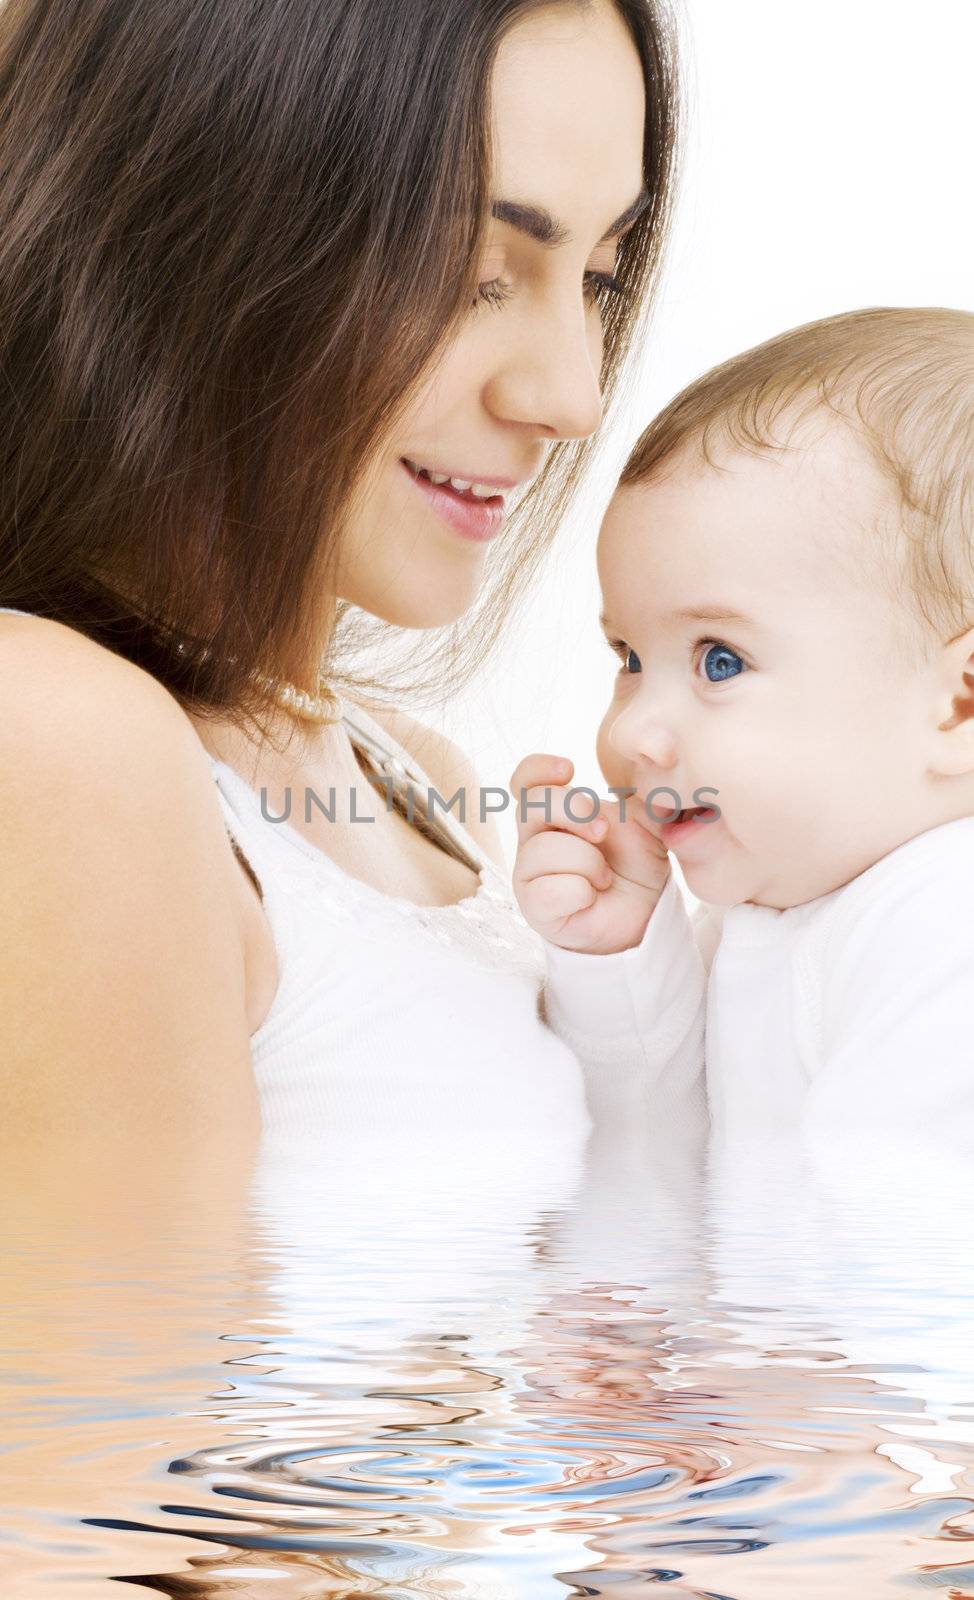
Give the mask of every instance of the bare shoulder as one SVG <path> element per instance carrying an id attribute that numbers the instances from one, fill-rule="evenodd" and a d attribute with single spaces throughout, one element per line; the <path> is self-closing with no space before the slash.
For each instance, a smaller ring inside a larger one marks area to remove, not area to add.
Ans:
<path id="1" fill-rule="evenodd" d="M 40 617 L 19 618 L 15 624 L 0 615 L 0 682 L 3 686 L 3 715 L 0 730 L 6 760 L 0 775 L 0 792 L 9 804 L 19 795 L 22 804 L 29 798 L 42 813 L 52 798 L 41 782 L 46 775 L 56 776 L 64 786 L 62 800 L 93 792 L 124 798 L 138 815 L 175 782 L 184 796 L 205 791 L 206 755 L 190 723 L 175 698 L 150 674 L 67 625 Z M 141 779 L 136 794 L 129 786 L 136 772 Z"/>
<path id="2" fill-rule="evenodd" d="M 0 617 L 0 674 L 4 705 L 0 725 L 0 869 L 7 892 L 0 983 L 0 1121 L 26 1135 L 43 1128 L 114 1124 L 127 1135 L 191 1127 L 193 1117 L 211 1125 L 238 1092 L 246 1105 L 250 1075 L 242 939 L 226 865 L 227 844 L 205 753 L 179 704 L 152 676 L 72 629 L 49 619 Z"/>
<path id="3" fill-rule="evenodd" d="M 401 710 L 392 710 L 363 701 L 364 708 L 410 753 L 429 776 L 435 788 L 448 799 L 461 787 L 466 793 L 466 828 L 499 867 L 506 872 L 509 867 L 502 839 L 494 817 L 489 814 L 481 821 L 479 799 L 481 781 L 471 760 L 458 744 L 440 731 Z"/>

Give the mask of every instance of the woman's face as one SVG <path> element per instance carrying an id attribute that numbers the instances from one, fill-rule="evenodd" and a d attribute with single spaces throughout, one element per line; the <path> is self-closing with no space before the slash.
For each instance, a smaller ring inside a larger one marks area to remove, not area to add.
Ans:
<path id="1" fill-rule="evenodd" d="M 639 56 L 625 24 L 609 0 L 595 0 L 591 5 L 559 4 L 531 13 L 511 29 L 501 43 L 492 80 L 493 217 L 480 268 L 481 289 L 461 331 L 420 385 L 387 444 L 380 449 L 359 493 L 342 552 L 338 595 L 400 627 L 443 626 L 460 616 L 475 600 L 490 542 L 501 531 L 505 509 L 539 471 L 552 441 L 591 435 L 601 418 L 602 310 L 611 289 L 598 275 L 611 279 L 620 238 L 642 188 L 645 89 Z M 494 491 L 486 498 L 431 482 L 427 473 Z"/>

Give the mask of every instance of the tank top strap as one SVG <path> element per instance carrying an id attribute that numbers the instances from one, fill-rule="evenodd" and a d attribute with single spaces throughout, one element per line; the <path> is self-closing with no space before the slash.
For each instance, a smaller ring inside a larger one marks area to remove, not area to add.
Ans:
<path id="1" fill-rule="evenodd" d="M 430 798 L 434 786 L 429 775 L 412 755 L 390 733 L 359 705 L 351 705 L 346 699 L 343 721 L 353 745 L 389 789 L 391 803 L 421 832 L 454 857 L 478 872 L 497 870 L 493 860 L 469 831 L 446 807 L 439 808 Z M 469 796 L 462 796 L 464 806 L 469 800 Z"/>

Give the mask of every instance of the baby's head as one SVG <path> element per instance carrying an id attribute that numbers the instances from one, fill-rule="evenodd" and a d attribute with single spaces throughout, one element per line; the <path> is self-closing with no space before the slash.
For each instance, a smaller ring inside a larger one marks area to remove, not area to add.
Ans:
<path id="1" fill-rule="evenodd" d="M 974 314 L 938 309 L 878 309 L 849 313 L 802 326 L 728 361 L 691 384 L 648 426 L 628 460 L 601 530 L 598 553 L 605 630 L 621 659 L 611 704 L 598 733 L 598 757 L 608 784 L 634 786 L 637 807 L 654 788 L 675 790 L 684 808 L 713 803 L 722 813 L 717 821 L 675 824 L 662 830 L 694 895 L 716 904 L 755 903 L 783 909 L 829 894 L 910 838 L 974 811 Z M 653 808 L 660 818 L 674 800 L 661 792 Z"/>

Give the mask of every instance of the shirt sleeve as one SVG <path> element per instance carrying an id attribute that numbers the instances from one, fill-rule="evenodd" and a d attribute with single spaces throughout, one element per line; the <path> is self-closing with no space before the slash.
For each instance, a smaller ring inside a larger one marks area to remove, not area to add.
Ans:
<path id="1" fill-rule="evenodd" d="M 821 956 L 818 1058 L 806 1105 L 806 1120 L 812 1137 L 866 1139 L 904 1132 L 908 1137 L 932 1134 L 948 1143 L 974 1137 L 974 831 L 949 825 L 906 850 L 893 853 L 838 903 Z"/>
<path id="2" fill-rule="evenodd" d="M 573 952 L 545 941 L 546 971 L 544 1006 L 548 1024 L 572 1049 L 583 1068 L 590 1111 L 596 1124 L 632 1117 L 668 1128 L 699 1132 L 706 1121 L 704 1082 L 704 1043 L 707 972 L 720 927 L 720 908 L 701 906 L 691 916 L 672 870 L 638 947 L 607 955 Z"/>

